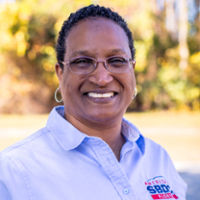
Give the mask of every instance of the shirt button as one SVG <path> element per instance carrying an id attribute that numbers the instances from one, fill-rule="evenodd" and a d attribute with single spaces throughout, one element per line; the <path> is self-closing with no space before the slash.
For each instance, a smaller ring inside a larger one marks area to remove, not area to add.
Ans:
<path id="1" fill-rule="evenodd" d="M 126 187 L 123 191 L 124 194 L 128 194 L 129 193 L 129 189 L 127 188 Z"/>

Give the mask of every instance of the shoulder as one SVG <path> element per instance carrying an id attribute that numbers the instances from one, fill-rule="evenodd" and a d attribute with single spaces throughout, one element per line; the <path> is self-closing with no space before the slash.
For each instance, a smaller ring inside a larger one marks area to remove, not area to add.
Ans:
<path id="1" fill-rule="evenodd" d="M 157 143 L 145 136 L 140 132 L 139 128 L 137 128 L 134 124 L 127 120 L 128 119 L 123 118 L 123 123 L 122 125 L 125 130 L 126 137 L 128 132 L 129 133 L 128 137 L 133 136 L 134 136 L 135 141 L 140 147 L 143 146 L 144 154 L 147 155 L 152 154 L 156 155 L 161 154 L 166 154 L 167 157 L 168 155 L 166 151 L 161 145 Z M 132 140 L 133 137 L 131 137 Z"/>
<path id="2" fill-rule="evenodd" d="M 143 154 L 142 155 L 139 160 L 138 165 L 138 175 L 143 169 L 143 177 L 146 177 L 146 180 L 157 180 L 156 176 L 157 177 L 162 177 L 161 179 L 167 182 L 169 185 L 177 195 L 180 199 L 185 199 L 185 194 L 187 189 L 187 185 L 186 184 L 182 179 L 175 168 L 170 156 L 166 150 L 159 144 L 152 140 L 147 137 L 143 136 L 140 132 L 137 127 L 130 122 L 126 120 L 126 121 L 134 130 L 134 131 L 139 133 L 139 138 L 135 141 L 138 146 Z"/>
<path id="3" fill-rule="evenodd" d="M 168 155 L 163 147 L 157 143 L 147 137 L 145 137 L 135 125 L 129 121 L 124 118 L 123 117 L 122 127 L 122 131 L 124 135 L 127 139 L 136 143 L 140 149 L 142 153 L 145 157 L 148 156 L 153 155 L 157 156 L 160 154 L 166 154 L 167 157 Z"/>
<path id="4" fill-rule="evenodd" d="M 43 128 L 26 138 L 14 144 L 0 152 L 0 182 L 6 182 L 6 180 L 10 183 L 16 178 L 21 185 L 22 183 L 22 187 L 26 181 L 25 169 L 30 165 L 32 164 L 31 160 L 36 157 L 37 153 L 42 151 L 41 150 L 45 144 L 46 143 L 48 143 L 49 133 L 48 135 L 49 131 L 47 128 Z M 7 180 L 8 178 L 9 176 L 9 180 Z"/>
<path id="5" fill-rule="evenodd" d="M 17 155 L 20 156 L 22 152 L 23 152 L 27 151 L 31 149 L 33 150 L 35 144 L 38 143 L 38 145 L 40 144 L 39 140 L 40 141 L 44 139 L 45 136 L 46 138 L 49 131 L 46 127 L 39 130 L 31 135 L 20 141 L 8 147 L 2 151 L 0 152 L 0 156 L 1 158 L 6 156 L 10 157 L 11 156 Z"/>
<path id="6" fill-rule="evenodd" d="M 148 153 L 150 153 L 154 152 L 155 154 L 159 153 L 166 154 L 168 155 L 166 150 L 162 146 L 151 139 L 147 137 L 144 137 L 145 141 L 146 153 L 150 152 Z"/>

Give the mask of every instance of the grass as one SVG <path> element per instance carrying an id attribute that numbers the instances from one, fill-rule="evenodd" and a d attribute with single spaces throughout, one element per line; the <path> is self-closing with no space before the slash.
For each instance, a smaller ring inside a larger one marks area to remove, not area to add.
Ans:
<path id="1" fill-rule="evenodd" d="M 125 118 L 129 120 L 137 126 L 140 130 L 143 135 L 151 139 L 160 144 L 167 150 L 171 157 L 173 161 L 179 161 L 184 162 L 188 161 L 193 162 L 200 162 L 200 113 L 180 112 L 166 112 L 161 112 L 134 113 L 126 113 Z M 41 128 L 45 126 L 48 116 L 49 115 L 0 115 L 0 151 L 12 144 L 20 140 L 36 131 Z"/>

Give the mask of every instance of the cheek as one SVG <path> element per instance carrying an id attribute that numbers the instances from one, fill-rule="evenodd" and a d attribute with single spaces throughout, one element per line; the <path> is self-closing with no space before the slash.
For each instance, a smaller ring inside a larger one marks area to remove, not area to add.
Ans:
<path id="1" fill-rule="evenodd" d="M 64 100 L 69 99 L 69 96 L 70 98 L 72 92 L 74 89 L 74 83 L 76 83 L 76 81 L 73 77 L 69 72 L 65 72 L 62 77 L 61 84 L 61 93 Z"/>
<path id="2" fill-rule="evenodd" d="M 80 89 L 85 80 L 85 76 L 78 75 L 74 74 L 69 71 L 66 71 L 66 72 L 62 78 L 61 87 L 61 92 L 64 99 L 68 100 L 68 101 L 72 99 L 73 101 L 77 100 L 77 95 L 80 95 Z"/>

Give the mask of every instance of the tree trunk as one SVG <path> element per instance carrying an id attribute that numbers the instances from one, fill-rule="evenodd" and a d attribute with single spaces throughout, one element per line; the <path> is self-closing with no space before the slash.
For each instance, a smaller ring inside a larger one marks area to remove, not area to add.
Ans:
<path id="1" fill-rule="evenodd" d="M 180 68 L 185 69 L 187 68 L 188 64 L 189 51 L 188 50 L 187 42 L 188 24 L 187 15 L 188 17 L 187 6 L 187 0 L 180 0 L 179 2 L 178 0 L 179 6 L 179 11 L 178 9 L 179 16 L 178 14 L 179 22 L 179 31 L 178 35 L 179 45 L 179 50 L 180 60 L 179 64 Z"/>
<path id="2" fill-rule="evenodd" d="M 165 1 L 166 3 L 166 28 L 170 33 L 173 38 L 177 38 L 177 21 L 175 9 L 175 0 L 167 0 Z"/>

